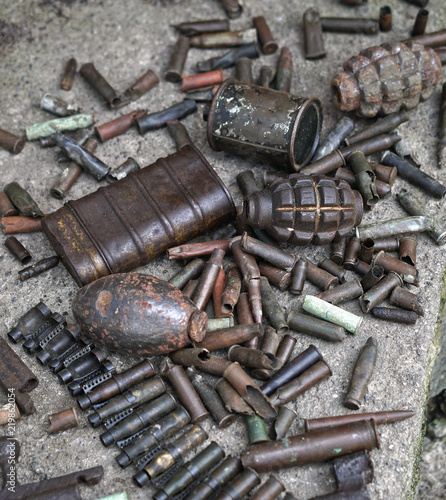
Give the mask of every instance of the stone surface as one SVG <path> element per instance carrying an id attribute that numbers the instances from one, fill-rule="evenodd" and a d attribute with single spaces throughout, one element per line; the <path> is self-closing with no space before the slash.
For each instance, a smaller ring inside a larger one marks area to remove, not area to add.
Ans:
<path id="1" fill-rule="evenodd" d="M 26 2 L 1 2 L 0 57 L 0 126 L 17 134 L 30 124 L 52 118 L 37 106 L 42 95 L 49 91 L 81 106 L 84 112 L 94 111 L 97 123 L 102 123 L 139 106 L 154 112 L 182 99 L 178 86 L 161 79 L 161 83 L 139 101 L 118 112 L 108 110 L 78 74 L 71 92 L 59 91 L 59 83 L 66 60 L 74 55 L 80 64 L 92 61 L 117 90 L 123 90 L 150 67 L 163 77 L 177 35 L 168 25 L 183 20 L 225 17 L 217 1 L 188 0 L 171 2 L 132 0 L 122 2 L 30 0 Z M 301 418 L 346 413 L 342 403 L 357 353 L 370 335 L 379 342 L 378 363 L 361 411 L 416 409 L 418 414 L 411 420 L 380 428 L 381 448 L 370 453 L 375 467 L 375 480 L 368 488 L 372 499 L 400 499 L 414 497 L 419 476 L 419 463 L 422 444 L 422 425 L 431 365 L 436 357 L 440 327 L 439 313 L 444 301 L 443 279 L 445 264 L 445 249 L 436 246 L 426 234 L 417 235 L 420 291 L 426 316 L 410 327 L 384 323 L 367 316 L 359 333 L 334 346 L 298 333 L 296 354 L 312 343 L 321 350 L 334 373 L 332 377 L 291 404 Z M 48 415 L 73 406 L 73 400 L 52 374 L 22 352 L 21 346 L 13 346 L 40 378 L 40 385 L 32 394 L 38 413 L 17 422 L 16 436 L 22 443 L 22 456 L 18 465 L 18 481 L 30 482 L 101 464 L 105 470 L 104 481 L 92 488 L 81 487 L 83 498 L 91 499 L 127 489 L 131 499 L 147 498 L 149 489 L 141 490 L 132 484 L 130 468 L 123 471 L 115 464 L 116 448 L 103 448 L 98 437 L 99 432 L 90 428 L 84 412 L 80 412 L 81 426 L 55 435 L 47 435 Z M 302 16 L 305 6 L 298 2 L 245 0 L 245 15 L 231 23 L 234 29 L 249 27 L 253 16 L 264 14 L 280 45 L 290 47 L 294 62 L 293 94 L 321 97 L 324 110 L 323 137 L 341 116 L 331 102 L 329 84 L 345 60 L 368 46 L 409 36 L 417 8 L 399 0 L 388 0 L 393 12 L 394 30 L 377 36 L 349 35 L 329 33 L 324 35 L 327 57 L 317 61 L 305 61 L 303 54 Z M 38 278 L 20 284 L 16 275 L 20 266 L 3 248 L 0 252 L 0 304 L 1 334 L 5 335 L 20 315 L 41 299 L 72 321 L 70 305 L 77 286 L 62 265 Z M 59 209 L 61 202 L 49 196 L 49 190 L 62 167 L 55 162 L 55 150 L 41 149 L 37 143 L 28 143 L 17 157 L 0 150 L 1 185 L 17 180 L 28 190 L 46 213 Z M 431 98 L 410 113 L 411 121 L 401 126 L 401 133 L 417 152 L 425 171 L 446 183 L 446 172 L 438 171 L 435 151 L 440 93 L 438 89 Z M 98 147 L 97 156 L 114 168 L 131 155 L 144 166 L 173 151 L 173 143 L 164 128 L 141 137 L 135 129 Z M 184 120 L 192 138 L 218 172 L 239 205 L 242 199 L 235 180 L 236 172 L 252 167 L 258 180 L 270 166 L 224 153 L 214 153 L 208 145 L 201 113 Z M 335 484 L 330 464 L 317 464 L 279 472 L 288 489 L 303 499 L 333 491 Z M 228 454 L 238 455 L 247 445 L 247 434 L 241 417 L 235 426 L 223 431 L 214 429 L 208 419 L 203 425 Z M 351 9 L 336 2 L 316 0 L 312 3 L 324 15 L 377 17 L 380 3 L 372 0 L 360 8 Z M 18 235 L 36 260 L 52 255 L 53 251 L 42 233 Z M 403 216 L 403 212 L 393 195 L 364 216 L 364 222 Z M 139 271 L 162 278 L 169 278 L 181 267 L 160 257 Z M 442 0 L 431 0 L 428 30 L 444 29 L 446 22 L 446 6 Z M 84 173 L 70 193 L 70 198 L 76 199 L 97 189 L 98 183 Z M 224 52 L 191 50 L 184 74 L 194 74 L 196 61 Z M 443 202 L 433 199 L 413 189 L 446 225 Z M 317 262 L 329 249 L 310 247 L 306 249 L 286 249 L 297 255 L 307 255 Z M 286 310 L 299 306 L 301 299 L 277 291 Z M 110 354 L 119 371 L 135 362 L 128 357 Z M 278 53 L 254 61 L 254 75 L 264 63 L 276 65 Z M 410 187 L 404 180 L 397 180 L 392 192 Z M 302 422 L 297 419 L 289 434 L 302 432 Z M 344 306 L 350 311 L 361 314 L 357 301 Z M 317 294 L 315 287 L 306 284 L 306 293 Z M 438 498 L 433 490 L 422 498 Z M 360 120 L 358 129 L 367 122 Z"/>

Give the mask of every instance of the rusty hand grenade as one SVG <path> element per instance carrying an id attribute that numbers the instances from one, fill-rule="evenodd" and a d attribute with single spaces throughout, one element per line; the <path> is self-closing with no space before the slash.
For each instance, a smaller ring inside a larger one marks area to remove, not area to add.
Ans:
<path id="1" fill-rule="evenodd" d="M 320 175 L 308 175 L 297 173 L 291 175 L 287 178 L 277 179 L 267 189 L 254 193 L 245 202 L 244 209 L 248 224 L 254 228 L 264 229 L 279 242 L 287 243 L 302 246 L 312 243 L 318 245 L 325 244 L 348 235 L 352 228 L 360 224 L 362 218 L 363 208 L 362 198 L 359 192 L 352 190 L 348 184 L 344 181 Z"/>
<path id="2" fill-rule="evenodd" d="M 344 71 L 337 74 L 332 82 L 331 87 L 334 100 L 339 109 L 343 111 L 355 111 L 360 117 L 373 117 L 378 114 L 385 115 L 398 112 L 402 109 L 411 109 L 417 106 L 419 102 L 428 99 L 441 78 L 441 62 L 434 50 L 419 43 L 413 42 L 402 43 L 394 42 L 368 48 L 344 63 Z"/>

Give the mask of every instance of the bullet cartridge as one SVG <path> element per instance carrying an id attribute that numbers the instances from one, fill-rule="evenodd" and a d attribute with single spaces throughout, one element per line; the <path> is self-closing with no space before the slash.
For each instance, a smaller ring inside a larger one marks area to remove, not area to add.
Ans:
<path id="1" fill-rule="evenodd" d="M 233 313 L 227 313 L 222 310 L 222 295 L 224 287 L 226 283 L 226 274 L 222 266 L 220 269 L 212 291 L 212 299 L 214 315 L 216 319 L 227 317 L 231 317 Z"/>
<path id="2" fill-rule="evenodd" d="M 350 134 L 354 127 L 354 122 L 351 118 L 347 117 L 342 117 L 336 124 L 334 129 L 330 131 L 324 142 L 321 143 L 316 150 L 312 158 L 312 163 L 326 156 L 334 151 L 339 148 L 342 143 L 349 134 Z"/>
<path id="3" fill-rule="evenodd" d="M 386 32 L 391 30 L 392 28 L 392 12 L 391 7 L 387 6 L 382 6 L 384 7 L 380 7 L 379 14 L 379 27 L 381 32 Z"/>
<path id="4" fill-rule="evenodd" d="M 352 410 L 358 410 L 362 403 L 369 382 L 373 374 L 376 363 L 378 342 L 373 337 L 369 337 L 366 343 L 359 353 L 353 372 L 348 390 L 344 400 L 344 406 Z"/>
<path id="5" fill-rule="evenodd" d="M 234 19 L 240 17 L 243 12 L 243 5 L 240 1 L 236 0 L 219 0 L 219 2 L 224 9 L 227 15 L 230 19 Z"/>
<path id="6" fill-rule="evenodd" d="M 91 425 L 95 428 L 97 427 L 106 420 L 127 409 L 136 407 L 152 400 L 165 393 L 166 392 L 166 388 L 165 384 L 161 378 L 157 376 L 142 382 L 134 388 L 130 389 L 115 397 L 90 415 L 89 415 L 88 419 Z"/>
<path id="7" fill-rule="evenodd" d="M 331 252 L 330 259 L 338 265 L 342 266 L 344 262 L 347 242 L 347 237 L 343 237 L 333 241 L 331 244 Z"/>
<path id="8" fill-rule="evenodd" d="M 283 484 L 277 477 L 273 475 L 268 478 L 266 482 L 261 485 L 254 493 L 251 497 L 252 500 L 273 500 L 277 499 L 280 494 L 286 489 Z"/>
<path id="9" fill-rule="evenodd" d="M 248 436 L 249 444 L 251 445 L 270 440 L 266 427 L 265 420 L 261 417 L 255 414 L 253 415 L 245 415 L 244 419 L 247 427 Z"/>
<path id="10" fill-rule="evenodd" d="M 315 285 L 324 290 L 327 290 L 337 285 L 339 281 L 339 277 L 334 276 L 324 269 L 313 264 L 310 260 L 305 257 L 301 258 L 307 263 L 307 267 L 306 278 Z"/>
<path id="11" fill-rule="evenodd" d="M 368 420 L 345 425 L 331 429 L 297 435 L 292 437 L 253 446 L 243 453 L 241 457 L 242 465 L 246 468 L 251 468 L 259 472 L 266 472 L 316 462 L 325 461 L 358 451 L 371 450 L 380 446 L 374 421 Z"/>
<path id="12" fill-rule="evenodd" d="M 212 254 L 209 260 L 205 265 L 201 274 L 196 290 L 192 296 L 192 300 L 196 305 L 199 310 L 204 311 L 210 298 L 220 270 L 225 252 L 219 249 L 215 249 Z"/>
<path id="13" fill-rule="evenodd" d="M 326 52 L 324 48 L 321 18 L 319 12 L 313 8 L 309 8 L 304 12 L 303 17 L 304 34 L 305 44 L 305 57 L 310 60 L 322 58 L 326 56 Z"/>
<path id="14" fill-rule="evenodd" d="M 223 378 L 220 378 L 215 384 L 215 389 L 221 398 L 227 411 L 234 413 L 245 415 L 253 415 L 255 412 L 253 408 L 242 398 L 230 383 Z"/>
<path id="15" fill-rule="evenodd" d="M 246 469 L 227 485 L 223 489 L 220 493 L 214 500 L 241 500 L 254 488 L 261 482 L 259 475 L 255 471 L 251 469 L 245 468 Z"/>
<path id="16" fill-rule="evenodd" d="M 393 271 L 399 274 L 405 282 L 410 283 L 416 286 L 419 286 L 418 272 L 415 267 L 409 264 L 390 255 L 383 251 L 379 251 L 376 255 L 374 259 L 374 265 L 381 265 L 387 273 L 388 272 Z"/>
<path id="17" fill-rule="evenodd" d="M 141 487 L 145 485 L 150 480 L 156 477 L 168 469 L 185 456 L 185 454 L 202 443 L 208 438 L 207 434 L 199 425 L 195 424 L 179 438 L 169 444 L 146 466 L 133 477 L 135 484 Z"/>
<path id="18" fill-rule="evenodd" d="M 3 129 L 0 129 L 0 147 L 2 147 L 14 154 L 20 153 L 23 149 L 25 145 L 26 141 L 25 137 L 16 135 L 9 132 Z"/>
<path id="19" fill-rule="evenodd" d="M 442 93 L 440 105 L 440 114 L 438 136 L 438 144 L 437 148 L 438 160 L 438 164 L 439 168 L 446 168 L 446 81 L 442 87 Z M 446 52 L 445 50 L 443 56 L 442 54 L 442 59 L 446 61 Z M 437 51 L 437 55 L 441 56 Z"/>
<path id="20" fill-rule="evenodd" d="M 68 384 L 71 382 L 81 381 L 91 375 L 96 374 L 102 363 L 106 362 L 106 357 L 104 352 L 97 348 L 91 348 L 89 346 L 76 353 L 64 360 L 64 369 L 58 372 L 57 376 L 61 384 Z"/>
<path id="21" fill-rule="evenodd" d="M 371 35 L 377 34 L 379 30 L 379 22 L 374 19 L 330 17 L 321 17 L 322 30 L 325 32 L 350 33 L 359 33 Z"/>
<path id="22" fill-rule="evenodd" d="M 237 60 L 235 64 L 235 79 L 241 82 L 251 84 L 253 83 L 252 68 L 252 59 L 246 57 L 242 57 Z"/>
<path id="23" fill-rule="evenodd" d="M 344 268 L 348 270 L 354 270 L 356 261 L 357 261 L 359 253 L 361 248 L 361 244 L 359 238 L 354 235 L 347 244 L 345 254 L 344 264 Z"/>
<path id="24" fill-rule="evenodd" d="M 255 178 L 252 170 L 244 170 L 237 175 L 236 179 L 239 187 L 245 198 L 256 192 L 261 191 L 261 189 L 258 184 Z"/>
<path id="25" fill-rule="evenodd" d="M 425 29 L 428 21 L 429 11 L 423 8 L 421 8 L 418 12 L 412 29 L 411 36 L 414 37 L 425 34 Z"/>
<path id="26" fill-rule="evenodd" d="M 191 100 L 185 100 L 175 104 L 170 107 L 158 112 L 143 115 L 143 116 L 136 119 L 136 125 L 139 132 L 142 135 L 149 131 L 157 129 L 166 126 L 168 121 L 176 119 L 179 120 L 197 111 L 197 106 L 195 101 Z"/>
<path id="27" fill-rule="evenodd" d="M 356 183 L 361 194 L 366 208 L 372 208 L 379 200 L 379 196 L 377 192 L 376 181 L 376 175 L 366 159 L 362 151 L 353 151 L 347 158 L 347 163 L 351 168 L 355 175 Z"/>
<path id="28" fill-rule="evenodd" d="M 207 447 L 197 454 L 188 462 L 180 467 L 161 489 L 158 490 L 153 497 L 154 500 L 168 500 L 186 489 L 192 483 L 212 468 L 224 458 L 225 453 L 217 443 L 212 442 Z"/>
<path id="29" fill-rule="evenodd" d="M 355 176 L 352 171 L 348 170 L 344 168 L 338 168 L 335 173 L 335 178 L 343 180 L 349 184 L 352 189 L 358 189 L 358 184 Z M 379 197 L 383 199 L 388 198 L 391 194 L 391 186 L 384 182 L 379 180 L 375 180 L 376 192 Z"/>
<path id="30" fill-rule="evenodd" d="M 194 293 L 197 287 L 198 283 L 198 279 L 192 279 L 186 284 L 182 291 L 184 295 L 190 299 Z"/>
<path id="31" fill-rule="evenodd" d="M 282 47 L 279 58 L 277 64 L 275 82 L 275 90 L 286 93 L 290 93 L 291 89 L 291 84 L 293 72 L 293 68 L 292 59 L 291 53 L 288 47 Z M 314 144 L 314 150 L 317 146 L 317 144 Z"/>
<path id="32" fill-rule="evenodd" d="M 43 217 L 44 215 L 40 208 L 39 208 L 37 204 L 32 198 L 29 193 L 16 182 L 12 182 L 7 184 L 4 188 L 4 192 L 12 203 L 18 210 L 21 216 Z"/>
<path id="33" fill-rule="evenodd" d="M 424 311 L 417 295 L 404 288 L 397 286 L 393 290 L 389 298 L 390 304 L 400 307 L 407 310 L 416 312 L 419 316 L 424 316 Z"/>
<path id="34" fill-rule="evenodd" d="M 36 332 L 44 325 L 52 313 L 51 309 L 46 304 L 41 301 L 39 301 L 36 305 L 31 308 L 20 317 L 16 324 L 7 334 L 8 340 L 17 343 L 23 340 L 26 340 L 35 336 Z"/>
<path id="35" fill-rule="evenodd" d="M 230 25 L 229 20 L 225 19 L 210 19 L 212 20 L 194 21 L 182 22 L 181 24 L 170 25 L 183 35 L 188 36 L 193 36 L 205 33 L 221 32 L 230 30 Z"/>
<path id="36" fill-rule="evenodd" d="M 264 16 L 258 16 L 253 19 L 253 23 L 257 31 L 257 35 L 262 49 L 263 54 L 267 55 L 273 53 L 277 51 L 278 45 L 273 36 L 268 25 Z"/>
<path id="37" fill-rule="evenodd" d="M 274 328 L 269 327 L 265 327 L 265 332 L 262 338 L 259 346 L 257 350 L 263 353 L 271 360 L 269 367 L 259 367 L 251 371 L 251 375 L 255 378 L 261 380 L 266 380 L 270 378 L 271 374 L 271 370 L 275 370 L 279 369 L 283 366 L 283 362 L 276 357 L 275 355 L 282 337 L 282 336 L 278 334 Z"/>
<path id="38" fill-rule="evenodd" d="M 263 66 L 260 68 L 259 77 L 257 82 L 257 86 L 258 85 L 262 87 L 269 88 L 275 76 L 275 69 L 270 66 Z"/>
<path id="39" fill-rule="evenodd" d="M 249 302 L 248 293 L 242 292 L 239 297 L 236 307 L 236 312 L 238 323 L 241 325 L 247 325 L 254 324 L 254 320 L 251 313 Z M 257 338 L 259 337 L 254 337 Z"/>
<path id="40" fill-rule="evenodd" d="M 182 78 L 182 74 L 187 57 L 190 46 L 190 37 L 180 34 L 177 39 L 169 64 L 168 68 L 165 74 L 165 80 L 172 82 L 180 82 Z"/>
<path id="41" fill-rule="evenodd" d="M 305 350 L 271 376 L 271 378 L 260 387 L 264 394 L 268 396 L 273 393 L 282 386 L 291 380 L 297 377 L 310 367 L 322 359 L 322 356 L 315 346 L 311 345 Z"/>
<path id="42" fill-rule="evenodd" d="M 273 439 L 277 440 L 285 438 L 286 434 L 297 416 L 295 411 L 285 406 L 281 406 L 278 410 L 278 414 L 271 429 Z"/>
<path id="43" fill-rule="evenodd" d="M 297 341 L 296 338 L 289 334 L 285 334 L 282 338 L 280 342 L 275 355 L 281 361 L 283 365 L 287 364 L 289 361 Z"/>
<path id="44" fill-rule="evenodd" d="M 93 63 L 87 63 L 82 65 L 79 71 L 80 74 L 87 82 L 106 102 L 110 108 L 114 108 L 118 107 L 121 103 L 121 99 L 115 90 L 99 72 L 96 68 Z"/>
<path id="45" fill-rule="evenodd" d="M 263 332 L 263 327 L 259 322 L 251 325 L 237 325 L 233 327 L 223 329 L 208 333 L 204 339 L 200 342 L 195 342 L 195 346 L 201 348 L 211 351 L 222 349 L 236 344 L 240 344 L 248 341 L 254 337 L 260 336 Z"/>
<path id="46" fill-rule="evenodd" d="M 186 500 L 206 500 L 212 496 L 215 492 L 221 488 L 237 475 L 242 469 L 241 464 L 239 459 L 230 456 L 225 459 L 210 473 L 194 488 L 186 498 Z"/>
<path id="47" fill-rule="evenodd" d="M 234 361 L 239 362 L 242 366 L 256 368 L 266 370 L 276 370 L 281 368 L 282 364 L 273 354 L 250 348 L 234 345 L 228 350 L 228 357 L 229 361 Z"/>
<path id="48" fill-rule="evenodd" d="M 224 74 L 222 69 L 218 69 L 216 70 L 182 77 L 182 84 L 180 90 L 184 92 L 201 88 L 207 87 L 207 86 L 220 84 L 225 80 Z"/>
<path id="49" fill-rule="evenodd" d="M 267 278 L 262 276 L 260 279 L 260 288 L 263 310 L 269 321 L 279 335 L 288 333 L 289 329 L 286 320 L 286 316 L 285 312 L 271 287 Z"/>
<path id="50" fill-rule="evenodd" d="M 18 215 L 18 211 L 13 205 L 6 193 L 2 192 L 0 192 L 0 216 L 3 217 L 15 216 Z"/>
<path id="51" fill-rule="evenodd" d="M 380 181 L 391 186 L 393 185 L 397 175 L 397 167 L 391 167 L 372 162 L 370 164 L 376 175 L 377 182 Z M 378 185 L 377 188 L 378 190 Z"/>
<path id="52" fill-rule="evenodd" d="M 344 328 L 351 333 L 357 333 L 362 323 L 363 318 L 351 313 L 311 295 L 306 295 L 302 306 L 304 310 L 320 318 L 340 326 Z"/>
<path id="53" fill-rule="evenodd" d="M 375 251 L 374 246 L 375 243 L 373 239 L 369 238 L 367 238 L 361 242 L 361 245 L 360 250 L 358 255 L 358 259 L 369 264 L 371 263 L 374 251 Z"/>
<path id="54" fill-rule="evenodd" d="M 39 123 L 26 127 L 25 132 L 27 140 L 31 141 L 39 139 L 44 137 L 51 136 L 56 133 L 71 130 L 76 130 L 90 127 L 95 122 L 92 114 L 78 114 L 60 118 L 54 119 L 43 123 Z"/>
<path id="55" fill-rule="evenodd" d="M 39 261 L 32 265 L 22 269 L 18 271 L 19 278 L 22 282 L 39 275 L 57 266 L 59 262 L 59 256 L 53 256 L 51 257 L 45 258 Z"/>
<path id="56" fill-rule="evenodd" d="M 75 58 L 70 58 L 67 62 L 65 67 L 60 86 L 62 90 L 68 91 L 71 89 L 76 71 L 77 67 L 77 62 Z"/>
<path id="57" fill-rule="evenodd" d="M 221 376 L 225 370 L 230 364 L 230 361 L 210 355 L 208 349 L 198 348 L 192 349 L 181 349 L 172 353 L 169 355 L 171 359 L 175 364 L 179 364 L 185 367 L 190 367 L 192 366 L 200 370 L 217 376 Z"/>
<path id="58" fill-rule="evenodd" d="M 350 301 L 359 297 L 364 293 L 360 280 L 356 278 L 350 281 L 349 281 L 327 291 L 323 292 L 316 297 L 330 303 L 334 305 L 341 304 Z"/>
<path id="59" fill-rule="evenodd" d="M 73 325 L 64 325 L 64 328 L 51 331 L 38 343 L 41 350 L 36 357 L 37 361 L 42 364 L 47 366 L 56 373 L 62 368 L 65 359 L 76 351 L 79 347 L 80 330 Z"/>
<path id="60" fill-rule="evenodd" d="M 173 396 L 169 394 L 163 394 L 154 400 L 138 408 L 132 413 L 112 427 L 100 435 L 103 445 L 107 447 L 140 431 L 157 422 L 159 419 L 175 410 L 177 404 Z"/>
<path id="61" fill-rule="evenodd" d="M 162 364 L 161 371 L 162 375 L 168 378 L 174 389 L 178 398 L 190 415 L 193 423 L 197 422 L 207 417 L 209 413 L 202 402 L 200 397 L 192 384 L 183 367 L 175 364 L 167 357 Z"/>
<path id="62" fill-rule="evenodd" d="M 384 268 L 378 265 L 374 265 L 364 276 L 361 280 L 361 285 L 364 291 L 365 292 L 373 287 L 383 278 L 384 274 Z"/>
<path id="63" fill-rule="evenodd" d="M 360 305 L 363 312 L 368 313 L 373 308 L 385 300 L 396 286 L 403 286 L 403 279 L 395 272 L 391 272 L 383 278 L 375 285 L 367 291 L 364 294 L 360 299 Z"/>
<path id="64" fill-rule="evenodd" d="M 400 260 L 414 267 L 416 266 L 416 256 L 417 240 L 414 238 L 409 236 L 405 236 L 400 239 L 400 244 L 398 249 Z"/>
<path id="65" fill-rule="evenodd" d="M 189 38 L 191 47 L 195 47 L 205 49 L 231 47 L 236 47 L 257 42 L 257 29 L 247 29 L 243 30 L 200 34 Z"/>
<path id="66" fill-rule="evenodd" d="M 347 137 L 345 140 L 346 146 L 351 146 L 358 143 L 375 137 L 381 134 L 385 134 L 391 132 L 401 124 L 409 121 L 409 115 L 404 111 L 397 114 L 390 115 L 377 120 L 372 124 L 366 127 L 353 135 Z"/>
<path id="67" fill-rule="evenodd" d="M 26 264 L 30 262 L 32 258 L 31 255 L 25 247 L 14 236 L 9 236 L 4 242 L 5 246 L 13 256 L 23 264 Z"/>
<path id="68" fill-rule="evenodd" d="M 48 434 L 52 434 L 71 428 L 79 426 L 79 420 L 75 406 L 71 408 L 48 416 L 50 424 L 48 430 Z"/>
<path id="69" fill-rule="evenodd" d="M 216 318 L 208 319 L 208 323 L 207 332 L 212 332 L 226 328 L 229 328 L 235 326 L 234 318 L 231 314 L 231 316 Z"/>
<path id="70" fill-rule="evenodd" d="M 388 411 L 365 413 L 358 413 L 329 417 L 310 419 L 304 419 L 305 428 L 305 432 L 310 432 L 317 431 L 328 428 L 336 427 L 364 420 L 373 420 L 377 426 L 378 425 L 402 421 L 415 415 L 415 411 L 403 410 L 399 410 L 395 411 Z"/>
<path id="71" fill-rule="evenodd" d="M 264 262 L 259 263 L 259 268 L 261 275 L 266 277 L 271 284 L 276 286 L 283 291 L 288 289 L 290 285 L 292 277 L 291 273 Z"/>
<path id="72" fill-rule="evenodd" d="M 378 253 L 379 251 L 383 250 L 387 252 L 389 252 L 398 251 L 400 243 L 400 240 L 396 237 L 388 237 L 386 238 L 380 238 L 374 239 L 374 252 Z"/>
<path id="73" fill-rule="evenodd" d="M 119 117 L 109 122 L 103 124 L 94 128 L 95 133 L 100 141 L 104 142 L 108 140 L 124 133 L 131 127 L 136 123 L 136 119 L 142 116 L 148 112 L 143 109 L 138 109 L 127 114 Z"/>
<path id="74" fill-rule="evenodd" d="M 120 454 L 115 459 L 122 468 L 126 468 L 132 461 L 136 461 L 137 457 L 141 455 L 164 440 L 174 435 L 187 425 L 190 421 L 190 417 L 185 409 L 181 406 L 162 418 L 154 425 L 144 432 L 124 448 Z"/>
<path id="75" fill-rule="evenodd" d="M 183 147 L 187 145 L 193 145 L 193 143 L 186 128 L 180 121 L 175 119 L 176 120 L 168 120 L 166 124 L 169 133 L 175 143 L 176 150 L 178 151 Z"/>
<path id="76" fill-rule="evenodd" d="M 169 280 L 168 282 L 177 288 L 181 289 L 192 279 L 198 278 L 201 274 L 206 263 L 201 258 L 196 258 L 190 262 Z"/>
<path id="77" fill-rule="evenodd" d="M 405 324 L 415 324 L 418 317 L 417 313 L 413 311 L 404 310 L 395 308 L 379 307 L 374 307 L 371 311 L 374 317 L 388 321 L 400 323 Z"/>
<path id="78" fill-rule="evenodd" d="M 79 113 L 80 110 L 75 106 L 56 96 L 47 93 L 41 98 L 40 105 L 41 109 L 49 112 L 57 116 L 62 117 L 70 116 L 74 114 Z"/>
<path id="79" fill-rule="evenodd" d="M 137 161 L 130 157 L 127 160 L 113 170 L 110 171 L 106 178 L 109 183 L 115 182 L 119 180 L 124 179 L 129 174 L 136 171 L 141 169 L 141 168 Z"/>
<path id="80" fill-rule="evenodd" d="M 127 89 L 124 92 L 120 98 L 121 101 L 118 107 L 121 107 L 127 104 L 136 100 L 150 90 L 160 82 L 159 78 L 154 71 L 149 69 L 149 70 L 142 75 L 142 76 Z"/>
<path id="81" fill-rule="evenodd" d="M 206 255 L 210 255 L 217 248 L 225 251 L 226 255 L 231 253 L 229 245 L 232 239 L 223 239 L 221 240 L 215 240 L 196 243 L 192 243 L 170 248 L 166 252 L 168 260 L 179 260 Z"/>
<path id="82" fill-rule="evenodd" d="M 254 58 L 260 57 L 257 43 L 251 43 L 253 44 L 244 45 L 232 49 L 223 55 L 211 58 L 197 63 L 197 72 L 206 72 L 215 70 L 228 68 L 234 66 L 237 60 L 243 57 Z"/>
<path id="83" fill-rule="evenodd" d="M 299 376 L 293 379 L 282 386 L 275 392 L 270 395 L 271 402 L 277 407 L 288 403 L 321 382 L 326 378 L 332 375 L 332 370 L 324 360 L 320 360 L 306 370 Z"/>
<path id="84" fill-rule="evenodd" d="M 289 272 L 293 269 L 296 260 L 294 256 L 287 254 L 280 249 L 273 247 L 251 237 L 246 233 L 244 233 L 240 242 L 241 248 L 246 252 L 257 257 L 259 257 L 265 260 L 274 266 Z"/>
<path id="85" fill-rule="evenodd" d="M 234 310 L 239 298 L 241 289 L 242 281 L 241 275 L 236 265 L 231 263 L 227 270 L 227 278 L 226 282 L 225 287 L 222 294 L 222 308 L 223 312 L 228 313 L 232 313 Z"/>
<path id="86" fill-rule="evenodd" d="M 340 283 L 344 283 L 346 280 L 346 275 L 345 277 L 346 272 L 342 267 L 330 259 L 326 258 L 324 258 L 318 263 L 318 267 L 326 271 L 332 275 L 338 277 Z"/>
<path id="87" fill-rule="evenodd" d="M 430 47 L 438 47 L 442 46 L 446 44 L 446 29 L 442 29 L 434 32 L 417 36 L 404 41 L 404 43 L 410 41 L 414 42 Z M 418 7 L 424 7 L 428 4 L 426 0 L 407 0 L 411 3 L 418 2 Z"/>

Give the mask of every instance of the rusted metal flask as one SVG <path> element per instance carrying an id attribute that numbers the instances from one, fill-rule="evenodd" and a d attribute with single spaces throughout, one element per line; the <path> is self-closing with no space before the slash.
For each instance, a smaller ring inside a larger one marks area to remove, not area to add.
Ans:
<path id="1" fill-rule="evenodd" d="M 355 111 L 360 117 L 371 117 L 395 113 L 403 109 L 411 109 L 430 97 L 441 78 L 441 61 L 433 49 L 416 42 L 392 42 L 377 46 L 369 47 L 344 63 L 344 71 L 337 74 L 331 84 L 332 93 L 335 103 L 341 111 Z"/>
<path id="2" fill-rule="evenodd" d="M 46 217 L 43 224 L 45 233 L 65 266 L 79 285 L 84 285 L 106 275 L 130 271 L 149 262 L 167 249 L 190 240 L 235 217 L 235 208 L 230 194 L 221 180 L 197 148 L 187 144 L 181 150 L 142 169 L 131 173 L 122 179 L 78 200 L 67 202 L 62 208 Z"/>
<path id="3" fill-rule="evenodd" d="M 344 181 L 317 175 L 308 176 L 297 172 L 284 179 L 279 178 L 264 190 L 253 194 L 245 201 L 244 208 L 248 224 L 254 228 L 263 228 L 277 241 L 302 246 L 313 244 L 322 245 L 347 236 L 353 228 L 361 222 L 363 213 L 362 198 L 358 192 L 351 189 L 349 185 Z"/>
<path id="4" fill-rule="evenodd" d="M 186 297 L 181 291 L 171 284 L 152 276 L 135 273 L 124 273 L 104 277 L 80 289 L 75 296 L 72 306 L 73 313 L 82 330 L 89 334 L 93 339 L 111 350 L 125 353 L 134 356 L 150 356 L 163 354 L 180 349 L 193 342 L 200 342 L 206 334 L 207 322 L 207 313 L 198 310 L 191 300 Z"/>

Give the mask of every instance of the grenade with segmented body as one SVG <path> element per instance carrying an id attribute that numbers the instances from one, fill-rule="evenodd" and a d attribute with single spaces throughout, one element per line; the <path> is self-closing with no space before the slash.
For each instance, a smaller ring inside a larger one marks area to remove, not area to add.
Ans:
<path id="1" fill-rule="evenodd" d="M 433 49 L 416 42 L 401 43 L 393 42 L 367 48 L 344 63 L 344 71 L 337 74 L 333 80 L 331 86 L 333 98 L 338 108 L 343 111 L 355 111 L 360 117 L 370 117 L 395 113 L 403 109 L 411 109 L 430 97 L 441 78 L 441 61 Z"/>
<path id="2" fill-rule="evenodd" d="M 248 197 L 245 202 L 244 209 L 248 223 L 251 227 L 264 229 L 279 242 L 288 243 L 301 246 L 312 244 L 321 245 L 347 236 L 353 227 L 357 226 L 361 222 L 363 211 L 362 197 L 359 192 L 352 190 L 348 184 L 344 181 L 320 175 L 306 175 L 301 173 L 291 174 L 288 178 L 279 178 L 266 189 L 255 193 Z"/>

